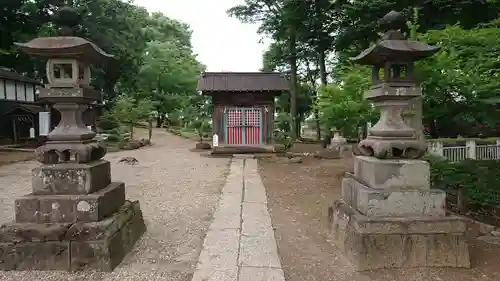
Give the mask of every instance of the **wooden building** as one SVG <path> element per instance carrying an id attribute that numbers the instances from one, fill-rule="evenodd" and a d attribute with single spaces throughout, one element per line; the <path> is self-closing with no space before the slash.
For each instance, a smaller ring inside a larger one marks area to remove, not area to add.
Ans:
<path id="1" fill-rule="evenodd" d="M 213 134 L 218 134 L 219 146 L 233 147 L 240 146 L 254 147 L 270 145 L 274 144 L 273 139 L 273 129 L 275 106 L 275 97 L 283 92 L 289 90 L 289 84 L 286 78 L 282 73 L 268 72 L 205 72 L 200 77 L 197 88 L 204 95 L 211 96 L 213 105 L 212 118 Z"/>
<path id="2" fill-rule="evenodd" d="M 0 67 L 0 113 L 2 117 L 0 120 L 0 145 L 17 144 L 30 139 L 30 128 L 38 129 L 38 113 L 46 110 L 44 106 L 37 103 L 36 94 L 37 87 L 41 86 L 40 82 L 21 75 L 12 70 Z"/>
<path id="3" fill-rule="evenodd" d="M 42 83 L 35 80 L 19 74 L 10 69 L 0 67 L 0 114 L 2 117 L 0 120 L 0 145 L 6 145 L 26 143 L 28 141 L 33 141 L 30 137 L 30 129 L 35 128 L 35 138 L 42 142 L 45 137 L 39 137 L 39 112 L 50 111 L 50 130 L 54 129 L 60 121 L 60 114 L 51 104 L 46 101 L 38 99 L 37 88 L 43 87 Z M 99 104 L 92 104 L 83 114 L 83 120 L 85 125 L 95 127 L 99 120 L 101 109 Z"/>

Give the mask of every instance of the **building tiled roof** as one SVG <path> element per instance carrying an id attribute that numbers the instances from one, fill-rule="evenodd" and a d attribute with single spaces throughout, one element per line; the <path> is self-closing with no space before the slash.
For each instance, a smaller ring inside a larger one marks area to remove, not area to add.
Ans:
<path id="1" fill-rule="evenodd" d="M 5 79 L 17 81 L 34 84 L 41 85 L 42 83 L 33 79 L 29 78 L 25 76 L 21 75 L 14 71 L 3 67 L 0 67 L 0 79 Z"/>
<path id="2" fill-rule="evenodd" d="M 286 77 L 283 73 L 273 72 L 204 72 L 198 81 L 197 90 L 205 92 L 267 92 L 286 91 L 290 89 L 289 83 Z"/>

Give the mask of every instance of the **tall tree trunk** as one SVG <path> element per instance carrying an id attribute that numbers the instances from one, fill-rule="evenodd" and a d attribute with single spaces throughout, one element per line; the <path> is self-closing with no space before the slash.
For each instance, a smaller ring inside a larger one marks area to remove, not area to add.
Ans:
<path id="1" fill-rule="evenodd" d="M 148 120 L 148 139 L 150 142 L 152 138 L 153 124 L 153 120 L 154 119 L 150 118 Z"/>
<path id="2" fill-rule="evenodd" d="M 322 50 L 319 50 L 318 61 L 320 73 L 320 79 L 322 87 L 327 85 L 327 78 L 325 57 L 325 53 L 324 49 L 320 49 Z M 316 121 L 317 131 L 317 140 L 321 140 L 321 132 L 319 116 L 319 112 L 317 108 L 314 108 L 314 113 Z"/>
<path id="3" fill-rule="evenodd" d="M 301 138 L 301 126 L 303 119 L 303 118 L 301 115 L 299 118 L 298 116 L 296 123 L 295 123 L 297 135 L 296 134 L 298 140 L 299 139 Z"/>
<path id="4" fill-rule="evenodd" d="M 296 140 L 298 135 L 297 126 L 296 127 L 297 119 L 297 103 L 296 105 L 297 99 L 297 61 L 296 38 L 296 27 L 292 24 L 290 24 L 289 29 L 289 37 L 290 35 L 289 44 L 289 48 L 290 56 L 289 58 L 291 70 L 291 81 L 290 98 L 290 111 L 292 119 L 291 124 L 291 134 L 292 140 Z"/>
<path id="5" fill-rule="evenodd" d="M 326 59 L 326 51 L 329 47 L 329 36 L 327 32 L 321 32 L 317 42 L 318 60 L 320 81 L 322 86 L 328 85 L 327 84 Z M 317 20 L 316 22 L 317 26 L 315 27 L 319 30 L 322 30 L 326 20 L 324 11 L 330 4 L 328 0 L 314 0 L 315 15 Z M 314 112 L 316 121 L 317 129 L 317 139 L 320 140 L 321 138 L 321 131 L 319 119 L 319 113 L 316 109 Z"/>

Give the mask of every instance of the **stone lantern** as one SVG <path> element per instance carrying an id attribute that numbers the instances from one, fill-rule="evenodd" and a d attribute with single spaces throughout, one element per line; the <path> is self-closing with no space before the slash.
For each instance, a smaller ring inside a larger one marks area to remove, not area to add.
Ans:
<path id="1" fill-rule="evenodd" d="M 414 62 L 430 56 L 439 50 L 439 47 L 428 45 L 422 42 L 405 39 L 401 31 L 405 24 L 405 20 L 400 13 L 392 11 L 380 20 L 380 24 L 384 32 L 382 39 L 351 60 L 357 63 L 372 66 L 372 87 L 365 94 L 365 98 L 373 102 L 374 106 L 380 110 L 380 120 L 369 130 L 367 138 L 359 143 L 359 150 L 358 154 L 380 158 L 406 158 L 413 159 L 421 157 L 426 151 L 427 147 L 425 140 L 417 138 L 417 132 L 404 121 L 402 115 L 403 111 L 409 107 L 411 101 L 421 96 L 421 90 L 414 76 Z"/>
<path id="2" fill-rule="evenodd" d="M 99 63 L 113 57 L 92 43 L 83 38 L 71 36 L 79 20 L 72 18 L 74 10 L 68 7 L 62 7 L 55 16 L 55 23 L 63 26 L 59 30 L 59 37 L 45 37 L 37 38 L 27 43 L 15 43 L 26 54 L 47 58 L 46 69 L 48 84 L 40 90 L 39 97 L 40 99 L 54 104 L 54 108 L 61 113 L 61 120 L 54 130 L 49 133 L 47 143 L 37 149 L 36 154 L 39 161 L 45 164 L 55 164 L 70 161 L 70 155 L 74 155 L 76 163 L 85 163 L 101 159 L 106 154 L 106 148 L 93 139 L 95 134 L 86 127 L 83 121 L 82 116 L 92 102 L 100 100 L 101 93 L 90 87 L 90 64 Z"/>
<path id="3" fill-rule="evenodd" d="M 354 158 L 354 173 L 347 173 L 342 182 L 342 196 L 340 200 L 335 200 L 333 205 L 329 210 L 334 241 L 358 271 L 392 267 L 393 268 L 430 266 L 439 267 L 470 267 L 469 253 L 465 235 L 466 225 L 462 218 L 446 215 L 446 195 L 444 191 L 431 188 L 429 163 L 418 158 L 426 152 L 426 144 L 417 138 L 415 130 L 407 125 L 401 117 L 402 110 L 407 108 L 410 100 L 421 95 L 421 90 L 414 79 L 413 70 L 413 63 L 436 52 L 438 48 L 419 42 L 405 39 L 400 31 L 406 21 L 400 13 L 392 11 L 380 21 L 385 33 L 383 39 L 352 59 L 356 62 L 373 66 L 373 85 L 365 94 L 366 98 L 372 101 L 381 112 L 380 120 L 369 131 L 368 137 L 360 142 Z"/>
<path id="4" fill-rule="evenodd" d="M 48 85 L 40 90 L 39 98 L 49 102 L 61 113 L 60 123 L 47 135 L 48 141 L 36 150 L 37 160 L 45 164 L 32 170 L 32 193 L 15 200 L 15 222 L 3 225 L 0 230 L 0 270 L 70 270 L 93 269 L 109 271 L 119 264 L 146 229 L 138 201 L 132 202 L 125 200 L 125 184 L 121 182 L 111 182 L 110 162 L 100 159 L 106 154 L 106 148 L 94 139 L 95 133 L 89 130 L 82 120 L 82 114 L 92 102 L 100 99 L 101 93 L 89 86 L 91 77 L 90 66 L 112 57 L 92 43 L 73 34 L 80 20 L 78 13 L 70 7 L 63 7 L 55 14 L 54 23 L 60 26 L 58 36 L 37 38 L 28 43 L 15 43 L 25 53 L 47 59 L 47 75 Z"/>

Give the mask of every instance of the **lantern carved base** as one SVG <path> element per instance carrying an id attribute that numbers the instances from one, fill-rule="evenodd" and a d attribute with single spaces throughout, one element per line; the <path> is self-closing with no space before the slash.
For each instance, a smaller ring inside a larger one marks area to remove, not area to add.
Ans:
<path id="1" fill-rule="evenodd" d="M 80 164 L 72 162 L 38 167 L 32 170 L 33 193 L 15 199 L 15 222 L 0 226 L 0 270 L 66 270 L 70 271 L 88 269 L 103 271 L 111 271 L 120 263 L 146 229 L 139 203 L 126 200 L 125 184 L 121 182 L 112 182 L 110 162 L 103 160 L 99 160 L 90 163 Z"/>
<path id="2" fill-rule="evenodd" d="M 430 166 L 426 161 L 402 159 L 380 159 L 364 156 L 355 156 L 354 161 L 354 174 L 346 174 L 342 181 L 342 198 L 335 201 L 328 211 L 335 243 L 358 271 L 386 268 L 431 267 L 471 267 L 466 236 L 466 223 L 461 217 L 447 216 L 445 207 L 446 193 L 440 190 L 430 189 Z"/>
<path id="3" fill-rule="evenodd" d="M 0 229 L 0 270 L 65 270 L 70 271 L 90 269 L 101 271 L 112 271 L 132 249 L 136 242 L 146 230 L 140 206 L 138 201 L 132 202 L 126 201 L 114 214 L 105 219 L 95 222 L 57 223 L 12 223 L 3 225 Z"/>
<path id="4" fill-rule="evenodd" d="M 35 149 L 36 160 L 44 164 L 55 164 L 69 162 L 73 156 L 76 163 L 86 163 L 99 160 L 106 154 L 107 150 L 106 146 L 99 142 L 92 140 L 84 140 L 82 141 L 49 141 L 44 145 Z"/>
<path id="5" fill-rule="evenodd" d="M 352 264 L 356 271 L 360 271 L 389 268 L 440 267 L 447 267 L 470 268 L 470 261 L 467 242 L 464 232 L 466 228 L 464 222 L 452 217 L 370 217 L 362 214 L 341 200 L 336 200 L 332 209 L 332 229 L 335 245 L 339 247 L 345 256 Z"/>
<path id="6" fill-rule="evenodd" d="M 410 139 L 391 139 L 373 138 L 369 136 L 368 138 L 361 141 L 353 151 L 354 155 L 371 156 L 381 159 L 399 158 L 408 159 L 417 159 L 422 157 L 428 149 L 426 143 L 420 140 Z"/>

